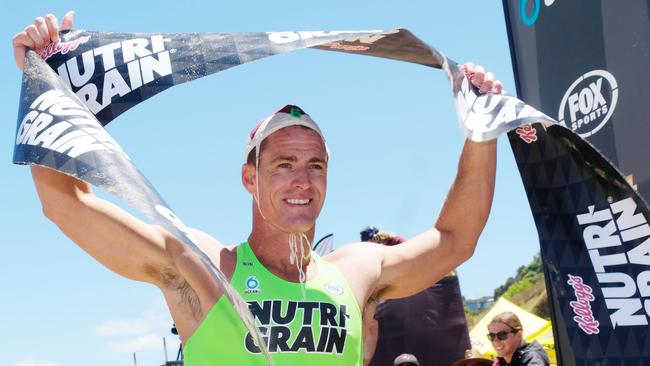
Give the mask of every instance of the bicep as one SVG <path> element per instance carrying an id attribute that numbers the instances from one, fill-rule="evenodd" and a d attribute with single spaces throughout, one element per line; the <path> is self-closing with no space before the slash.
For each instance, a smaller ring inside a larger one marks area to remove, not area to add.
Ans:
<path id="1" fill-rule="evenodd" d="M 66 235 L 97 261 L 115 273 L 134 280 L 156 283 L 159 279 L 160 269 L 173 266 L 167 252 L 167 247 L 173 244 L 174 239 L 161 227 L 145 223 L 114 204 L 90 194 L 84 194 L 73 206 L 68 208 L 61 219 L 53 220 Z"/>
<path id="2" fill-rule="evenodd" d="M 417 293 L 431 286 L 454 269 L 468 257 L 465 252 L 459 250 L 453 234 L 435 229 L 431 229 L 401 244 L 390 247 L 384 247 L 382 251 L 382 260 L 381 273 L 379 281 L 381 292 L 377 295 L 384 299 L 401 298 Z"/>
<path id="3" fill-rule="evenodd" d="M 52 221 L 71 239 L 96 260 L 114 272 L 131 279 L 156 283 L 155 269 L 164 269 L 166 265 L 173 269 L 168 253 L 177 241 L 165 230 L 158 226 L 147 224 L 112 203 L 97 197 L 93 194 L 89 184 L 73 177 L 45 167 L 31 166 L 34 181 L 45 215 Z"/>

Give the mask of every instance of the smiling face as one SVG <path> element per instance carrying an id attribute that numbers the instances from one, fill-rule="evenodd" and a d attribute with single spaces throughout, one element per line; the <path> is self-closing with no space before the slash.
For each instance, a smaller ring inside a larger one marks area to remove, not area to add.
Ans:
<path id="1" fill-rule="evenodd" d="M 322 139 L 319 134 L 312 130 L 301 126 L 291 126 L 279 130 L 266 138 L 260 156 L 257 171 L 254 165 L 245 164 L 242 170 L 242 180 L 248 192 L 255 196 L 259 193 L 258 201 L 259 209 L 254 210 L 254 225 L 261 220 L 284 233 L 305 233 L 313 227 L 323 205 L 326 189 L 327 167 L 327 152 Z"/>
<path id="2" fill-rule="evenodd" d="M 514 354 L 521 344 L 523 335 L 521 331 L 512 334 L 512 328 L 506 324 L 499 322 L 494 322 L 488 325 L 488 332 L 496 334 L 500 332 L 507 332 L 507 337 L 505 340 L 501 340 L 495 337 L 492 344 L 499 357 L 503 357 L 508 362 L 510 362 Z"/>

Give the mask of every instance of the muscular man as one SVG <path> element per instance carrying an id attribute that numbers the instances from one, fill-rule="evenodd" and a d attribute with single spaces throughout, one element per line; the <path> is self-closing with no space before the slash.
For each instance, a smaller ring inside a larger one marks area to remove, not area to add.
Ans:
<path id="1" fill-rule="evenodd" d="M 247 159 L 241 170 L 242 183 L 252 197 L 252 231 L 245 242 L 235 247 L 227 247 L 206 233 L 191 230 L 202 247 L 248 303 L 276 365 L 362 365 L 361 311 L 369 299 L 405 297 L 427 288 L 471 256 L 489 213 L 493 196 L 496 158 L 496 142 L 478 143 L 467 141 L 461 154 L 457 175 L 434 226 L 399 246 L 390 247 L 364 243 L 349 244 L 322 258 L 310 252 L 308 243 L 313 240 L 316 222 L 326 195 L 328 154 L 323 136 L 311 118 L 296 106 L 287 106 L 266 119 L 252 131 L 247 148 Z M 32 166 L 33 177 L 44 212 L 66 235 L 100 263 L 122 276 L 155 285 L 162 291 L 185 348 L 188 366 L 266 364 L 259 350 L 206 268 L 195 254 L 163 228 L 142 222 L 118 207 L 95 196 L 87 183 L 46 168 Z M 49 43 L 59 41 L 58 20 L 51 14 L 36 20 L 13 38 L 14 55 L 19 68 L 23 66 L 25 50 L 29 48 L 38 52 Z M 483 92 L 500 92 L 502 85 L 480 67 L 469 64 L 465 66 L 473 84 Z M 61 29 L 72 28 L 74 13 L 70 12 L 63 19 Z"/>

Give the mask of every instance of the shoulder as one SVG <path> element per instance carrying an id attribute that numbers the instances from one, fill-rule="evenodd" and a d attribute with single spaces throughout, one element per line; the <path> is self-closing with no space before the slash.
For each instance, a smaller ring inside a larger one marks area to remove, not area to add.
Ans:
<path id="1" fill-rule="evenodd" d="M 341 246 L 324 257 L 329 261 L 334 261 L 339 259 L 344 258 L 352 254 L 367 253 L 372 253 L 377 251 L 384 246 L 379 244 L 368 242 L 353 242 Z"/>
<path id="2" fill-rule="evenodd" d="M 370 264 L 376 262 L 377 260 L 381 260 L 385 246 L 374 243 L 366 242 L 356 242 L 343 245 L 327 255 L 323 258 L 329 262 L 335 264 Z"/>
<path id="3" fill-rule="evenodd" d="M 229 278 L 230 278 L 234 269 L 234 265 L 236 262 L 237 245 L 225 245 L 211 235 L 201 230 L 195 228 L 191 228 L 187 231 L 197 240 L 200 247 L 222 271 Z"/>
<path id="4" fill-rule="evenodd" d="M 236 259 L 236 246 L 226 246 L 209 234 L 201 230 L 194 228 L 188 228 L 187 232 L 191 237 L 192 242 L 196 244 L 200 251 L 205 253 L 216 266 L 229 278 L 232 273 Z M 172 268 L 168 268 L 167 272 L 177 272 L 180 277 L 185 277 L 180 273 L 197 273 L 194 271 L 187 271 L 188 267 L 193 265 L 197 265 L 201 260 L 198 254 L 194 249 L 187 245 L 161 226 L 156 227 L 166 238 L 166 251 L 171 258 Z"/>
<path id="5" fill-rule="evenodd" d="M 374 291 L 381 272 L 383 253 L 383 245 L 365 242 L 347 244 L 337 249 L 323 258 L 324 259 L 335 266 L 341 273 L 353 290 L 360 306 L 362 308 Z"/>
<path id="6" fill-rule="evenodd" d="M 212 245 L 220 247 L 225 247 L 225 246 L 211 235 L 207 233 L 206 232 L 196 228 L 188 228 L 188 232 L 195 238 L 199 241 L 199 244 L 204 245 Z"/>
<path id="7" fill-rule="evenodd" d="M 534 341 L 525 345 L 521 348 L 522 360 L 522 365 L 540 366 L 544 366 L 549 365 L 548 357 L 546 352 L 543 348 L 537 341 Z"/>

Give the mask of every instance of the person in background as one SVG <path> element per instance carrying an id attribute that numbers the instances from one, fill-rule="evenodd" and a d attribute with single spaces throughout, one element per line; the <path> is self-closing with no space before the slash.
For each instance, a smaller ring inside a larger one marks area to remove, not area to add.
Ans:
<path id="1" fill-rule="evenodd" d="M 373 358 L 376 348 L 378 339 L 379 327 L 378 321 L 375 318 L 378 301 L 372 301 L 367 304 L 363 311 L 364 354 L 364 366 L 368 366 Z M 405 241 L 405 239 L 390 232 L 379 231 L 377 228 L 369 226 L 360 232 L 361 242 L 371 242 L 390 246 L 399 244 Z M 413 356 L 409 354 L 404 354 L 398 357 L 405 355 Z"/>
<path id="2" fill-rule="evenodd" d="M 393 361 L 393 366 L 420 366 L 420 364 L 415 356 L 411 354 L 405 353 L 404 353 L 395 358 L 394 363 Z"/>
<path id="3" fill-rule="evenodd" d="M 531 343 L 526 343 L 523 336 L 523 328 L 519 319 L 513 312 L 505 312 L 495 316 L 489 324 L 487 328 L 489 333 L 487 335 L 498 356 L 495 365 L 504 366 L 508 365 L 515 366 L 547 366 L 550 364 L 548 356 L 542 346 L 536 340 Z"/>
<path id="4" fill-rule="evenodd" d="M 470 347 L 469 336 L 458 279 L 453 271 L 434 285 L 414 295 L 400 299 L 381 301 L 369 301 L 363 312 L 364 352 L 364 365 L 379 366 L 390 364 L 394 357 L 405 352 L 417 356 L 421 365 L 434 366 L 448 366 L 456 360 L 463 358 L 465 350 Z M 374 227 L 367 227 L 360 233 L 361 241 L 381 244 L 385 246 L 400 246 L 406 239 L 391 232 L 381 231 Z"/>
<path id="5" fill-rule="evenodd" d="M 465 357 L 454 362 L 451 366 L 492 366 L 493 364 L 492 360 L 481 357 L 481 354 L 475 349 L 469 349 L 465 351 Z"/>

